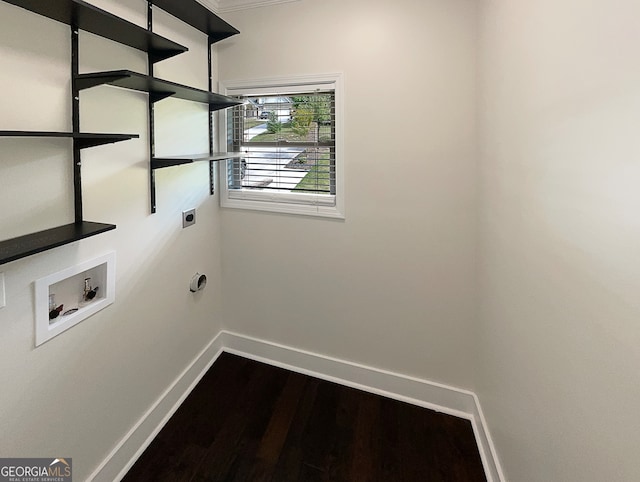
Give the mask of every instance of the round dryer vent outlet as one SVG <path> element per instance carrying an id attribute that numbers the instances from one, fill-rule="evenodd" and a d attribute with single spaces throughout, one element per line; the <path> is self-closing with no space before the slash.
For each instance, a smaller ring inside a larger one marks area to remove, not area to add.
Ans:
<path id="1" fill-rule="evenodd" d="M 207 278 L 206 275 L 197 273 L 196 274 L 192 279 L 190 283 L 190 291 L 195 293 L 195 292 L 203 290 L 205 287 L 207 282 Z"/>

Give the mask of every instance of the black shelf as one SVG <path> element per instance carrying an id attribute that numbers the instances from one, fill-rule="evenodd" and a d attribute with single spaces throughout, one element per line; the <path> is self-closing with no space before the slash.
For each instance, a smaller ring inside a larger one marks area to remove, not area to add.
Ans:
<path id="1" fill-rule="evenodd" d="M 218 153 L 193 155 L 181 155 L 166 157 L 160 157 L 152 158 L 151 163 L 151 169 L 157 169 L 193 163 L 195 162 L 218 161 L 242 157 L 245 154 L 241 152 L 216 152 Z"/>
<path id="2" fill-rule="evenodd" d="M 17 138 L 26 137 L 51 138 L 72 138 L 79 149 L 89 148 L 106 144 L 129 140 L 135 138 L 139 138 L 139 134 L 119 134 L 87 133 L 59 132 L 51 131 L 0 131 L 0 137 L 13 137 Z"/>
<path id="3" fill-rule="evenodd" d="M 194 0 L 150 0 L 153 4 L 175 17 L 208 35 L 210 44 L 215 43 L 241 32 L 223 20 L 201 4 Z"/>
<path id="4" fill-rule="evenodd" d="M 80 223 L 73 223 L 22 236 L 10 239 L 4 241 L 0 241 L 0 265 L 48 250 L 115 229 L 115 225 L 91 222 L 84 221 Z"/>
<path id="5" fill-rule="evenodd" d="M 222 109 L 241 104 L 237 99 L 164 80 L 127 70 L 101 72 L 81 74 L 76 77 L 76 85 L 80 90 L 106 84 L 138 91 L 147 92 L 151 95 L 151 101 L 155 102 L 170 97 L 191 101 L 209 104 L 212 111 Z"/>
<path id="6" fill-rule="evenodd" d="M 44 16 L 95 34 L 148 53 L 154 62 L 162 60 L 186 52 L 187 48 L 177 43 L 87 3 L 80 0 L 4 0 L 4 1 Z"/>

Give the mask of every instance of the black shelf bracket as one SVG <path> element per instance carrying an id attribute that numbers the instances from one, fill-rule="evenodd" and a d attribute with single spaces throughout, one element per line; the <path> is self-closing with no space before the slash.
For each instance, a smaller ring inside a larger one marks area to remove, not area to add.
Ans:
<path id="1" fill-rule="evenodd" d="M 154 104 L 160 101 L 169 97 L 175 96 L 176 92 L 158 92 L 152 91 L 154 92 L 149 92 L 149 99 L 152 104 Z"/>
<path id="2" fill-rule="evenodd" d="M 125 72 L 113 73 L 109 75 L 81 76 L 76 72 L 74 76 L 75 82 L 78 90 L 84 90 L 93 87 L 106 84 L 114 84 L 118 81 L 127 78 L 128 76 Z"/>
<path id="3" fill-rule="evenodd" d="M 80 134 L 75 136 L 74 137 L 74 147 L 80 150 L 87 148 L 99 146 L 137 138 L 139 138 L 139 134 L 88 134 L 86 135 Z"/>

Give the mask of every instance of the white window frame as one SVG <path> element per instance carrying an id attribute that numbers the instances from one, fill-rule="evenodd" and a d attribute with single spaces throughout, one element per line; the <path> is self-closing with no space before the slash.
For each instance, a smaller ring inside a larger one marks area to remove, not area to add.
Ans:
<path id="1" fill-rule="evenodd" d="M 278 89 L 306 92 L 329 87 L 335 90 L 335 170 L 336 176 L 335 197 L 329 199 L 325 196 L 308 193 L 282 193 L 247 190 L 229 190 L 227 184 L 227 162 L 219 162 L 220 196 L 221 207 L 335 218 L 345 219 L 344 192 L 344 110 L 342 73 L 245 80 L 220 81 L 220 92 L 227 96 L 242 95 L 269 94 Z M 224 147 L 227 142 L 227 115 L 232 115 L 226 111 L 220 111 L 219 144 Z"/>

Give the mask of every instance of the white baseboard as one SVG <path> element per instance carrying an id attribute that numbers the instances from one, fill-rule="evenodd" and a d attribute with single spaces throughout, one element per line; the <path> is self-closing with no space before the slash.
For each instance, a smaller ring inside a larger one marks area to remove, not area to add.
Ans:
<path id="1" fill-rule="evenodd" d="M 89 477 L 88 480 L 96 482 L 107 482 L 120 481 L 160 431 L 222 352 L 221 333 L 219 333 L 194 359 L 162 394 L 114 448 Z"/>
<path id="2" fill-rule="evenodd" d="M 477 397 L 473 392 L 442 384 L 371 367 L 302 350 L 295 348 L 223 330 L 221 334 L 224 351 L 267 363 L 301 373 L 402 401 L 466 419 L 471 421 L 488 482 L 506 482 Z"/>
<path id="3" fill-rule="evenodd" d="M 471 421 L 488 482 L 506 482 L 477 397 L 473 392 L 429 381 L 326 356 L 271 342 L 222 330 L 160 397 L 114 449 L 94 472 L 89 479 L 98 482 L 119 480 L 123 477 L 221 353 L 224 351 L 319 378 L 413 404 L 466 419 Z"/>

